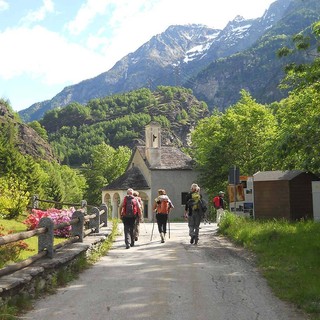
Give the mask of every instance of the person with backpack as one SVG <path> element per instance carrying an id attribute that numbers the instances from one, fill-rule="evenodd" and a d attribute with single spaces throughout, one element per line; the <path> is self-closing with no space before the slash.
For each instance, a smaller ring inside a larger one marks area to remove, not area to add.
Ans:
<path id="1" fill-rule="evenodd" d="M 213 198 L 213 201 L 214 207 L 216 210 L 216 219 L 217 225 L 219 225 L 221 220 L 222 215 L 223 217 L 225 207 L 224 194 L 223 190 L 222 192 L 221 190 L 218 195 Z"/>
<path id="2" fill-rule="evenodd" d="M 167 192 L 163 189 L 159 189 L 158 192 L 158 196 L 155 200 L 154 204 L 153 209 L 156 213 L 156 219 L 161 239 L 161 243 L 165 243 L 166 231 L 166 227 L 168 219 L 168 216 L 172 208 L 174 208 L 174 207 L 170 199 L 166 193 Z"/>
<path id="3" fill-rule="evenodd" d="M 140 196 L 138 191 L 134 191 L 133 194 L 133 196 L 137 199 L 141 214 L 136 216 L 136 219 L 134 227 L 134 235 L 135 241 L 138 241 L 139 236 L 140 232 L 140 222 L 144 221 L 143 220 L 143 202 Z"/>
<path id="4" fill-rule="evenodd" d="M 120 207 L 120 215 L 124 225 L 124 234 L 126 249 L 130 249 L 129 248 L 134 246 L 135 241 L 134 232 L 135 223 L 138 217 L 140 218 L 141 216 L 141 212 L 140 208 L 138 204 L 138 200 L 133 196 L 133 190 L 134 189 L 130 188 L 127 190 L 127 194 L 124 198 L 122 203 Z"/>
<path id="5" fill-rule="evenodd" d="M 198 244 L 199 238 L 199 232 L 201 220 L 206 210 L 206 205 L 202 199 L 202 195 L 200 193 L 200 188 L 197 184 L 193 183 L 191 186 L 190 191 L 186 197 L 185 212 L 185 216 L 188 220 L 189 233 L 190 239 L 190 243 Z"/>

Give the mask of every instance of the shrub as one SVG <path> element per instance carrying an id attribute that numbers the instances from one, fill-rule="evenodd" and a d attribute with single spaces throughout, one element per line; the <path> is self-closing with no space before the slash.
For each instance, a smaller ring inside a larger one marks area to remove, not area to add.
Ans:
<path id="1" fill-rule="evenodd" d="M 15 262 L 17 261 L 22 250 L 28 250 L 28 246 L 25 241 L 20 240 L 12 243 L 5 244 L 0 246 L 0 257 L 1 255 L 0 264 L 0 268 L 1 268 L 6 264 L 9 262 Z M 3 226 L 0 226 L 0 236 L 4 236 L 5 235 L 5 230 Z M 11 230 L 6 233 L 11 234 L 15 232 Z"/>
<path id="2" fill-rule="evenodd" d="M 47 217 L 51 218 L 54 224 L 59 224 L 67 222 L 70 222 L 72 215 L 75 210 L 72 206 L 72 208 L 66 209 L 60 209 L 52 208 L 48 209 L 45 211 L 36 209 L 32 209 L 32 213 L 22 222 L 27 225 L 28 230 L 32 230 L 38 227 L 40 221 L 42 217 Z M 67 226 L 62 229 L 58 229 L 54 230 L 54 235 L 60 237 L 69 237 L 70 235 L 71 230 L 71 226 Z"/>

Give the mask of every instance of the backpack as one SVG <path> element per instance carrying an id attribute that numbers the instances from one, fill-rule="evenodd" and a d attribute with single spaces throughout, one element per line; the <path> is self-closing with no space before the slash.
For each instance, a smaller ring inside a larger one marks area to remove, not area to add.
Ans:
<path id="1" fill-rule="evenodd" d="M 213 201 L 214 205 L 214 206 L 216 209 L 220 208 L 220 198 L 221 197 L 218 196 L 214 197 Z"/>
<path id="2" fill-rule="evenodd" d="M 191 195 L 191 199 L 188 200 L 188 204 L 190 208 L 191 206 L 192 211 L 199 211 L 200 207 L 200 205 L 199 207 L 201 197 L 199 193 L 197 192 L 192 192 Z"/>
<path id="3" fill-rule="evenodd" d="M 168 214 L 169 212 L 170 207 L 170 203 L 168 198 L 160 198 L 157 204 L 157 213 L 164 214 Z"/>
<path id="4" fill-rule="evenodd" d="M 138 205 L 137 200 L 135 197 L 128 195 L 124 198 L 123 211 L 123 216 L 128 217 L 133 217 L 137 215 L 138 211 Z"/>

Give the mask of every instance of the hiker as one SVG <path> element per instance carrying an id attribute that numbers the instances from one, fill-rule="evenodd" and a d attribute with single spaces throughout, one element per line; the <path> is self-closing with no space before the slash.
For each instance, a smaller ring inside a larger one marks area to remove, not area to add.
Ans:
<path id="1" fill-rule="evenodd" d="M 139 236 L 140 232 L 140 222 L 144 221 L 143 220 L 143 202 L 140 196 L 139 197 L 139 192 L 134 190 L 133 192 L 133 196 L 137 199 L 141 214 L 136 216 L 136 222 L 135 220 L 134 235 L 135 241 L 138 241 Z"/>
<path id="2" fill-rule="evenodd" d="M 220 224 L 221 218 L 224 214 L 225 205 L 224 196 L 226 194 L 222 191 L 220 191 L 218 195 L 213 198 L 213 203 L 216 210 L 216 220 L 218 226 Z"/>
<path id="3" fill-rule="evenodd" d="M 127 190 L 127 194 L 124 198 L 122 203 L 120 207 L 120 215 L 124 225 L 124 234 L 126 249 L 130 249 L 130 246 L 133 247 L 135 242 L 134 233 L 135 223 L 138 217 L 137 216 L 141 217 L 141 212 L 140 208 L 138 204 L 138 200 L 133 196 L 133 190 L 134 189 L 130 188 Z"/>
<path id="4" fill-rule="evenodd" d="M 158 228 L 158 230 L 160 234 L 161 239 L 161 243 L 165 243 L 166 231 L 166 227 L 168 219 L 168 215 L 170 212 L 173 207 L 174 209 L 174 207 L 171 201 L 167 195 L 165 190 L 163 189 L 159 189 L 158 192 L 158 196 L 155 200 L 153 207 L 153 211 L 157 212 L 156 213 L 156 217 Z"/>
<path id="5" fill-rule="evenodd" d="M 201 201 L 205 207 L 205 204 L 203 203 L 202 196 L 200 193 L 200 188 L 197 184 L 193 183 L 191 186 L 190 191 L 186 197 L 185 212 L 185 216 L 188 220 L 189 233 L 190 239 L 190 243 L 198 244 L 199 238 L 199 229 L 200 223 L 206 209 L 202 207 Z"/>

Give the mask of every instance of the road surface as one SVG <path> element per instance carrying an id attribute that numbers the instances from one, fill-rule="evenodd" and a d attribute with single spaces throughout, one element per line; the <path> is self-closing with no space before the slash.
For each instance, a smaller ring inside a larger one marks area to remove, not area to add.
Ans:
<path id="1" fill-rule="evenodd" d="M 187 223 L 170 223 L 170 237 L 164 244 L 160 243 L 160 238 L 155 226 L 151 242 L 152 223 L 141 224 L 141 234 L 139 240 L 133 248 L 125 249 L 123 235 L 117 237 L 112 249 L 93 266 L 81 273 L 78 278 L 65 287 L 58 289 L 57 293 L 47 296 L 36 301 L 34 309 L 23 315 L 23 319 L 42 320 L 122 320 L 126 319 L 153 320 L 302 320 L 309 319 L 293 307 L 281 301 L 274 296 L 255 266 L 252 258 L 246 251 L 235 247 L 216 234 L 217 224 L 201 224 L 199 245 L 189 244 Z M 119 227 L 122 232 L 122 223 Z"/>

